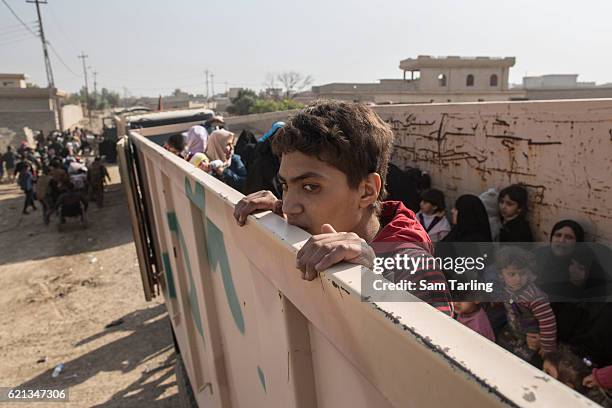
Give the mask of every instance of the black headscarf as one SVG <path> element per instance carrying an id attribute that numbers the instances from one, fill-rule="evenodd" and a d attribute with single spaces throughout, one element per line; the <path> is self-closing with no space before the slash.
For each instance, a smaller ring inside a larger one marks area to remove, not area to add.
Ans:
<path id="1" fill-rule="evenodd" d="M 576 242 L 584 242 L 584 230 L 580 224 L 572 220 L 567 219 L 558 222 L 554 225 L 552 229 L 550 234 L 549 241 L 552 241 L 552 238 L 555 232 L 560 229 L 565 227 L 569 227 L 573 230 L 576 237 Z"/>
<path id="2" fill-rule="evenodd" d="M 568 269 L 574 251 L 564 256 L 555 254 L 552 250 L 550 245 L 546 246 L 538 249 L 536 253 L 537 265 L 537 274 L 538 278 L 536 283 L 546 292 L 550 295 L 555 291 L 559 291 L 559 287 L 553 288 L 560 283 L 564 283 L 568 276 Z M 548 240 L 551 242 L 555 232 L 565 227 L 569 227 L 573 230 L 576 237 L 576 242 L 584 242 L 584 230 L 580 224 L 572 220 L 567 219 L 558 222 L 553 226 Z"/>
<path id="3" fill-rule="evenodd" d="M 477 196 L 468 194 L 459 197 L 456 201 L 455 208 L 458 212 L 457 217 L 457 224 L 453 226 L 451 231 L 444 241 L 451 242 L 492 242 L 490 226 L 487 213 L 483 203 Z"/>

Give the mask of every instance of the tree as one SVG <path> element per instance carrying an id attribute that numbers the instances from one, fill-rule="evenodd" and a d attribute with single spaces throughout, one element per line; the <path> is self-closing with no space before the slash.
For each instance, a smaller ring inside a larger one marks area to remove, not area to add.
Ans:
<path id="1" fill-rule="evenodd" d="M 293 71 L 289 71 L 281 73 L 277 76 L 277 80 L 283 85 L 285 92 L 285 97 L 289 99 L 294 96 L 295 93 L 303 89 L 312 83 L 313 80 L 311 76 L 309 75 L 305 77 L 301 74 L 297 72 Z"/>
<path id="2" fill-rule="evenodd" d="M 256 93 L 252 90 L 246 89 L 241 89 L 236 97 L 231 99 L 232 104 L 227 109 L 228 113 L 239 115 L 245 115 L 250 113 L 251 108 L 256 102 L 258 98 Z"/>
<path id="3" fill-rule="evenodd" d="M 119 93 L 107 89 L 107 88 L 103 88 L 99 93 L 93 93 L 89 95 L 89 106 L 95 110 L 103 110 L 103 109 L 116 107 L 120 105 L 120 97 Z M 66 101 L 69 104 L 79 104 L 87 106 L 86 96 L 84 87 L 82 87 L 78 93 L 74 93 L 69 96 Z"/>

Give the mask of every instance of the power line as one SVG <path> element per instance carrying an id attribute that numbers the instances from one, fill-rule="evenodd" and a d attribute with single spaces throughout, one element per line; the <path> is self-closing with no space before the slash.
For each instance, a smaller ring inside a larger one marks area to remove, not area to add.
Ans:
<path id="1" fill-rule="evenodd" d="M 26 35 L 32 38 L 36 38 L 32 37 L 31 33 L 25 31 L 22 28 L 20 32 L 11 33 L 7 34 L 0 34 L 0 40 L 4 41 L 6 40 L 10 40 L 15 38 L 22 37 Z"/>
<path id="2" fill-rule="evenodd" d="M 82 76 L 78 74 L 67 65 L 53 45 L 53 44 L 48 41 L 48 45 L 50 46 L 51 50 L 58 59 L 63 66 L 74 76 L 80 78 L 82 78 Z"/>
<path id="3" fill-rule="evenodd" d="M 23 27 L 24 27 L 32 34 L 36 37 L 38 37 L 38 35 L 28 27 L 28 26 L 15 12 L 11 7 L 6 0 L 1 0 L 4 4 L 18 21 L 20 22 Z"/>
<path id="4" fill-rule="evenodd" d="M 41 0 L 37 0 L 29 1 L 31 0 L 26 0 L 26 3 L 35 3 L 38 18 L 40 39 L 41 39 L 43 50 L 44 59 L 47 77 L 48 83 L 48 88 L 55 88 L 53 73 L 49 57 L 47 46 L 47 42 L 45 36 L 40 8 Z M 47 4 L 46 1 L 42 1 L 42 4 Z M 4 2 L 6 0 L 1 0 Z M 59 105 L 57 108 L 59 109 Z"/>
<path id="5" fill-rule="evenodd" d="M 40 7 L 40 4 L 47 4 L 47 0 L 26 0 L 26 3 L 35 3 L 38 20 L 38 25 L 40 37 L 42 45 L 45 67 L 48 83 L 48 87 L 53 94 L 53 108 L 60 129 L 63 129 L 63 121 L 62 112 L 59 99 L 55 85 L 51 63 L 47 46 Z M 6 4 L 6 0 L 2 0 L 5 4 Z"/>
<path id="6" fill-rule="evenodd" d="M 79 47 L 76 47 L 71 37 L 67 35 L 62 26 L 59 22 L 59 20 L 53 10 L 53 8 L 49 8 L 49 10 L 53 20 L 54 20 L 57 27 L 62 35 L 65 39 L 67 43 L 69 43 L 74 50 L 74 51 L 78 52 Z"/>
<path id="7" fill-rule="evenodd" d="M 7 25 L 0 27 L 0 30 L 9 30 L 18 27 L 22 27 L 22 24 L 10 24 L 12 25 Z M 36 23 L 34 20 L 29 23 L 32 24 Z"/>
<path id="8" fill-rule="evenodd" d="M 20 24 L 19 24 L 17 25 L 16 25 L 12 28 L 0 28 L 0 36 L 4 35 L 8 35 L 16 33 L 23 32 L 25 28 Z M 37 24 L 33 23 L 31 23 L 28 27 L 32 30 L 33 30 L 37 28 Z"/>
<path id="9" fill-rule="evenodd" d="M 25 37 L 18 39 L 14 39 L 10 41 L 0 43 L 0 46 L 9 45 L 10 45 L 26 41 L 34 39 L 34 38 L 29 35 L 26 37 Z"/>
<path id="10" fill-rule="evenodd" d="M 89 97 L 89 93 L 87 75 L 87 69 L 85 61 L 86 58 L 88 58 L 88 54 L 86 56 L 82 50 L 81 53 L 78 57 L 78 58 L 82 59 L 82 62 L 84 74 L 85 87 L 86 105 L 88 113 L 89 124 L 90 123 L 91 125 L 91 110 Z"/>

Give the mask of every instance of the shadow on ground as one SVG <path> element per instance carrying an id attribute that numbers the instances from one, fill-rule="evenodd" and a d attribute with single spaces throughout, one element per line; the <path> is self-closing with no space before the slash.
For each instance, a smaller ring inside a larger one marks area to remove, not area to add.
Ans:
<path id="1" fill-rule="evenodd" d="M 18 386 L 22 389 L 51 388 L 72 388 L 87 381 L 102 372 L 119 371 L 126 373 L 136 369 L 141 370 L 141 374 L 137 381 L 120 391 L 109 397 L 108 401 L 95 407 L 156 406 L 174 406 L 178 400 L 178 396 L 162 397 L 168 388 L 175 386 L 174 372 L 175 356 L 174 351 L 161 363 L 147 363 L 161 354 L 173 349 L 173 344 L 169 320 L 167 316 L 164 304 L 155 307 L 138 310 L 122 317 L 123 323 L 108 329 L 103 329 L 97 334 L 84 339 L 74 346 L 79 347 L 115 332 L 130 332 L 127 335 L 113 342 L 106 344 L 75 359 L 64 363 L 65 367 L 58 377 L 52 378 L 53 367 Z M 69 398 L 74 402 L 74 395 Z"/>

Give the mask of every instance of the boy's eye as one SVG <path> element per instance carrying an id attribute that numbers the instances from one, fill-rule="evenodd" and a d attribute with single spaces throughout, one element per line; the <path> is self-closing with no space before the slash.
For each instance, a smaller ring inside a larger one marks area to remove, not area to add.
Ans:
<path id="1" fill-rule="evenodd" d="M 313 192 L 317 190 L 318 188 L 318 186 L 313 184 L 304 184 L 303 187 L 307 192 Z"/>

